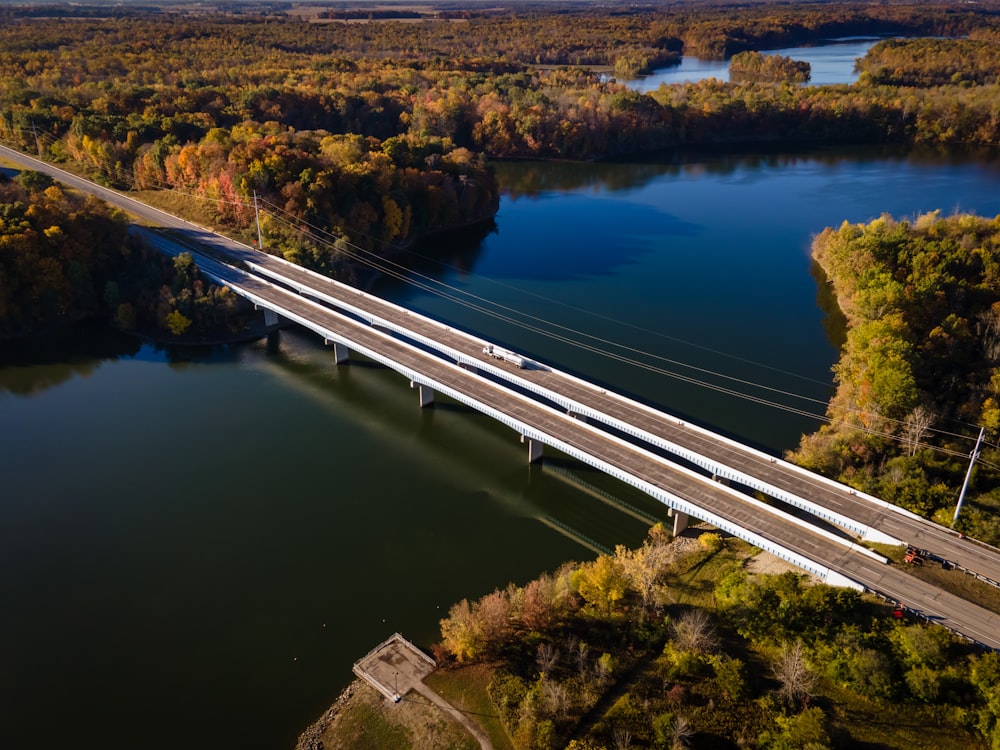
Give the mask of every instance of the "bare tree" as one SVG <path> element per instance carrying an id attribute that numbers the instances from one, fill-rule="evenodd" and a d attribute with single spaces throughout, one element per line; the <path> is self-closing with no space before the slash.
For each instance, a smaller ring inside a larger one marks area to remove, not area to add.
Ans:
<path id="1" fill-rule="evenodd" d="M 629 750 L 632 745 L 632 733 L 622 727 L 614 728 L 612 740 L 615 750 Z"/>
<path id="2" fill-rule="evenodd" d="M 913 456 L 919 448 L 921 442 L 929 430 L 934 418 L 933 413 L 921 405 L 916 407 L 904 421 L 904 439 L 908 456 Z"/>
<path id="3" fill-rule="evenodd" d="M 872 401 L 865 407 L 865 411 L 860 414 L 863 430 L 866 435 L 871 435 L 884 429 L 884 422 L 881 405 Z"/>
<path id="4" fill-rule="evenodd" d="M 577 644 L 576 654 L 575 654 L 581 679 L 586 676 L 588 663 L 587 656 L 589 652 L 589 648 L 586 643 L 581 640 Z"/>
<path id="5" fill-rule="evenodd" d="M 816 681 L 806 662 L 804 646 L 801 641 L 797 641 L 791 646 L 785 645 L 778 659 L 773 668 L 775 676 L 781 684 L 780 694 L 790 705 L 798 704 L 810 698 Z"/>
<path id="6" fill-rule="evenodd" d="M 684 717 L 679 716 L 674 719 L 672 730 L 672 739 L 671 744 L 672 750 L 686 750 L 690 745 L 690 740 L 694 736 L 695 732 L 689 721 Z"/>
<path id="7" fill-rule="evenodd" d="M 559 659 L 559 650 L 551 643 L 544 642 L 539 644 L 536 655 L 536 661 L 540 672 L 546 674 L 550 672 Z"/>
<path id="8" fill-rule="evenodd" d="M 549 716 L 557 716 L 561 714 L 569 704 L 569 695 L 565 686 L 555 681 L 547 679 L 543 679 L 542 684 L 542 694 L 544 706 L 546 711 Z"/>
<path id="9" fill-rule="evenodd" d="M 575 654 L 577 650 L 581 640 L 578 636 L 570 634 L 566 637 L 565 646 L 568 654 L 571 656 Z"/>
<path id="10" fill-rule="evenodd" d="M 710 653 L 718 647 L 718 637 L 707 612 L 701 609 L 693 609 L 683 612 L 672 624 L 673 635 L 677 645 L 680 649 L 697 653 Z"/>

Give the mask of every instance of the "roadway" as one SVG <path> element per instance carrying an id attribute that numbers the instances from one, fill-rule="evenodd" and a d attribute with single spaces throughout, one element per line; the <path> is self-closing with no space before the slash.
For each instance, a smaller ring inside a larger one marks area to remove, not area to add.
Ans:
<path id="1" fill-rule="evenodd" d="M 219 281 L 291 317 L 307 321 L 310 328 L 334 340 L 350 341 L 360 351 L 370 350 L 443 384 L 470 403 L 489 404 L 492 408 L 553 438 L 552 444 L 562 443 L 700 507 L 708 509 L 749 532 L 827 567 L 876 592 L 989 647 L 1000 650 L 1000 619 L 997 615 L 893 569 L 780 512 L 772 512 L 749 497 L 672 464 L 641 447 L 630 444 L 586 422 L 552 408 L 367 325 L 236 268 L 198 256 L 198 264 Z M 239 262 L 269 263 L 269 257 L 127 197 L 0 146 L 0 153 L 32 169 L 48 172 L 69 186 L 93 193 L 152 224 L 178 229 L 190 240 L 203 243 Z M 566 383 L 575 382 L 576 393 L 596 405 L 622 411 L 623 399 L 592 386 L 581 387 L 578 382 L 541 367 L 518 371 L 518 377 L 545 378 L 549 386 L 567 388 Z M 463 345 L 486 367 L 495 365 L 480 349 L 472 353 L 468 339 Z M 663 417 L 649 423 L 650 429 L 662 429 Z M 427 329 L 440 334 L 441 323 Z M 378 302 L 377 298 L 362 294 L 367 300 Z M 407 316 L 409 324 L 421 316 Z"/>

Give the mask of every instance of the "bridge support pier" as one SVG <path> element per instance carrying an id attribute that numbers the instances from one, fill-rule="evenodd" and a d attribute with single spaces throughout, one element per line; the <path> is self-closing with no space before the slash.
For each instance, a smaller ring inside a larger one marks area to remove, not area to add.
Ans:
<path id="1" fill-rule="evenodd" d="M 673 530 L 673 536 L 677 536 L 684 532 L 688 526 L 689 516 L 687 513 L 673 509 L 670 509 L 668 515 L 674 519 Z"/>
<path id="2" fill-rule="evenodd" d="M 713 474 L 712 479 L 717 482 L 725 486 L 730 486 L 730 481 L 728 478 L 720 476 L 716 474 Z"/>
<path id="3" fill-rule="evenodd" d="M 280 322 L 280 317 L 277 312 L 268 308 L 263 308 L 264 314 L 264 320 L 266 328 L 274 328 L 278 326 Z M 257 309 L 261 309 L 259 305 L 256 305 Z"/>
<path id="4" fill-rule="evenodd" d="M 326 340 L 326 344 L 332 344 L 333 350 L 334 362 L 337 366 L 345 362 L 349 359 L 350 350 L 344 345 Z"/>
<path id="5" fill-rule="evenodd" d="M 410 381 L 410 387 L 418 389 L 419 405 L 422 408 L 432 405 L 434 401 L 434 390 L 428 386 L 420 384 L 415 381 Z"/>
<path id="6" fill-rule="evenodd" d="M 521 435 L 521 443 L 527 443 L 529 456 L 528 459 L 529 463 L 534 463 L 540 460 L 543 454 L 543 443 L 523 435 Z"/>

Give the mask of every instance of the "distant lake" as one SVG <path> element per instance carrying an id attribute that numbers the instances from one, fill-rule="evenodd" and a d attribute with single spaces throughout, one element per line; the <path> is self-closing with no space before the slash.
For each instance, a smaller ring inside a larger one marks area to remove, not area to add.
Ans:
<path id="1" fill-rule="evenodd" d="M 857 75 L 854 71 L 855 60 L 863 56 L 880 39 L 868 37 L 864 38 L 851 37 L 813 46 L 799 47 L 761 51 L 768 55 L 779 55 L 810 63 L 812 76 L 809 85 L 851 84 L 856 81 Z M 683 56 L 679 65 L 658 69 L 651 75 L 624 81 L 639 92 L 653 91 L 662 84 L 694 82 L 713 77 L 722 81 L 729 81 L 729 60 L 704 60 L 689 56 Z"/>

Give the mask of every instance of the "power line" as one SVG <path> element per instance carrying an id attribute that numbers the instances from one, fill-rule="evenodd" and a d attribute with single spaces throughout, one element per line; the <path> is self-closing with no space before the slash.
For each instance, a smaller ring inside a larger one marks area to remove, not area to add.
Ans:
<path id="1" fill-rule="evenodd" d="M 464 291 L 375 254 L 341 237 L 336 247 L 310 234 L 310 239 L 325 245 L 391 277 L 494 318 L 606 357 L 679 380 L 801 416 L 836 425 L 858 426 L 844 420 L 833 420 L 827 416 L 759 397 L 665 369 L 580 342 L 545 328 L 520 321 L 507 314 L 493 312 L 482 305 L 461 299 L 458 295 L 464 295 L 506 311 L 591 339 L 650 357 L 743 384 L 823 405 L 827 402 L 678 362 L 613 342 L 521 312 Z M 272 218 L 296 231 L 303 232 L 301 225 L 305 225 L 314 231 L 332 237 L 332 233 L 267 202 L 273 210 Z M 929 432 L 965 440 L 971 439 L 964 435 L 930 427 Z M 862 428 L 871 434 L 903 442 L 902 438 L 884 431 Z M 880 417 L 888 422 L 904 425 L 906 421 Z M 947 453 L 953 453 L 948 449 L 920 444 Z M 277 212 L 291 216 L 293 221 L 282 219 Z M 872 416 L 864 412 L 854 410 L 859 417 Z M 417 281 L 410 276 L 420 277 L 428 281 Z M 435 288 L 430 284 L 438 285 L 448 291 Z M 958 451 L 953 455 L 964 455 Z"/>
<path id="2" fill-rule="evenodd" d="M 543 324 L 546 328 L 531 328 L 531 330 L 544 334 L 549 329 L 556 328 L 592 341 L 673 365 L 686 368 L 722 379 L 822 405 L 826 405 L 826 401 L 761 384 L 669 358 L 591 334 L 581 330 L 553 322 L 465 291 L 434 278 L 408 268 L 388 259 L 380 258 L 380 262 L 389 264 L 403 270 L 392 274 L 396 278 L 404 280 L 404 272 L 422 278 L 421 288 L 433 291 L 427 284 L 438 284 L 453 294 L 462 294 L 483 304 L 468 306 L 508 322 L 516 322 L 512 317 L 490 314 L 483 305 L 489 305 L 512 314 Z M 375 254 L 354 245 L 355 251 L 379 258 Z M 375 268 L 375 261 L 362 259 L 355 254 L 351 255 Z M 449 300 L 460 301 L 456 296 L 446 296 Z M 277 219 L 294 229 L 295 227 L 289 222 Z M 386 271 L 386 266 L 380 266 L 378 270 Z M 639 361 L 621 359 L 625 361 Z M 273 208 L 273 204 L 267 203 Z"/>
<path id="3" fill-rule="evenodd" d="M 440 259 L 417 252 L 409 247 L 406 252 L 415 257 L 434 263 L 439 266 L 493 285 L 514 291 L 522 295 L 539 299 L 547 303 L 566 308 L 574 312 L 635 330 L 641 333 L 677 343 L 713 354 L 820 385 L 829 386 L 827 382 L 717 349 L 618 319 L 528 290 L 496 279 L 459 268 Z M 380 243 L 385 241 L 355 229 L 353 233 Z"/>

